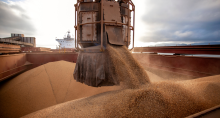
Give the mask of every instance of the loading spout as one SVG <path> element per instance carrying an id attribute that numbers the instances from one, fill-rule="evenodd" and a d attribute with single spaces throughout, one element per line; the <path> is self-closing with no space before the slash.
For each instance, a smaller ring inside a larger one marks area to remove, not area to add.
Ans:
<path id="1" fill-rule="evenodd" d="M 130 34 L 131 36 L 131 30 L 134 30 L 134 21 L 132 26 L 131 23 L 131 13 L 134 12 L 134 5 L 131 0 L 117 0 L 119 1 L 111 0 L 78 0 L 75 6 L 76 19 L 75 24 L 78 26 L 75 26 L 76 38 L 76 46 L 79 52 L 78 58 L 77 60 L 75 69 L 73 75 L 75 80 L 88 85 L 96 87 L 101 86 L 107 86 L 118 85 L 119 83 L 118 79 L 114 78 L 109 74 L 112 73 L 109 57 L 108 46 L 113 45 L 118 46 L 122 48 L 124 47 L 128 48 L 131 43 Z M 134 38 L 133 40 L 133 46 L 134 44 Z M 128 7 L 131 6 L 131 9 Z"/>

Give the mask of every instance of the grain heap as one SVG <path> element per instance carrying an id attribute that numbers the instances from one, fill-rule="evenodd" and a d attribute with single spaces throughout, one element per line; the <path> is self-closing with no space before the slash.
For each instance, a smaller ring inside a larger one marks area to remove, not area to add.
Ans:
<path id="1" fill-rule="evenodd" d="M 203 110 L 214 106 L 220 104 L 220 92 L 219 94 L 220 86 L 220 75 L 216 76 L 201 78 L 195 80 L 173 81 L 162 81 L 154 82 L 150 85 L 144 86 L 138 89 L 126 89 L 114 91 L 103 93 L 90 97 L 83 99 L 76 100 L 60 104 L 25 116 L 25 118 L 50 117 L 52 118 L 57 117 L 93 117 L 91 118 L 100 117 L 145 117 L 149 118 L 156 117 L 172 117 L 177 118 L 185 117 Z"/>
<path id="2" fill-rule="evenodd" d="M 191 80 L 181 80 L 179 81 L 163 80 L 158 77 L 156 81 L 154 78 L 150 78 L 151 83 L 149 83 L 149 78 L 147 74 L 143 71 L 135 61 L 128 51 L 122 51 L 125 49 L 120 49 L 116 46 L 107 47 L 110 49 L 109 54 L 111 58 L 111 62 L 115 70 L 112 74 L 119 79 L 123 84 L 124 88 L 120 90 L 103 93 L 86 98 L 71 101 L 47 108 L 33 113 L 23 117 L 25 118 L 48 117 L 54 118 L 55 117 L 83 117 L 90 118 L 105 117 L 109 118 L 114 117 L 140 117 L 140 118 L 144 117 L 148 118 L 157 117 L 171 117 L 178 118 L 185 117 L 203 110 L 214 106 L 220 104 L 220 75 L 202 78 Z M 138 70 L 134 70 L 137 66 Z"/>
<path id="3" fill-rule="evenodd" d="M 0 85 L 0 118 L 15 118 L 20 117 L 33 112 L 61 103 L 72 100 L 90 96 L 104 92 L 118 89 L 120 88 L 115 86 L 109 87 L 102 87 L 96 88 L 85 85 L 75 81 L 72 75 L 75 67 L 75 63 L 68 62 L 64 61 L 59 61 L 57 62 L 51 62 L 28 71 Z"/>

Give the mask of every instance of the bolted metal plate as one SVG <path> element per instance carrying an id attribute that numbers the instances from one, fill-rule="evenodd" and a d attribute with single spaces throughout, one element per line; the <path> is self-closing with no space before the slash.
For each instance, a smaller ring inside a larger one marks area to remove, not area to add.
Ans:
<path id="1" fill-rule="evenodd" d="M 121 12 L 120 10 L 122 16 L 128 16 L 129 12 L 129 10 L 127 8 L 123 7 L 120 8 Z"/>
<path id="2" fill-rule="evenodd" d="M 108 35 L 108 40 L 110 44 L 121 45 L 125 45 L 123 38 L 122 29 L 122 27 L 108 26 L 106 26 L 106 31 Z"/>
<path id="3" fill-rule="evenodd" d="M 127 33 L 128 29 L 127 25 L 123 25 L 123 30 L 122 28 L 123 35 L 123 39 L 126 43 L 127 42 L 128 32 Z M 128 17 L 126 16 L 122 16 L 123 20 L 123 23 L 128 23 Z M 130 43 L 130 38 L 129 41 Z"/>
<path id="4" fill-rule="evenodd" d="M 83 25 L 82 28 L 82 41 L 96 41 L 97 39 L 96 24 L 85 24 L 87 25 Z M 81 13 L 82 17 L 82 23 L 86 23 L 95 22 L 97 18 L 97 12 L 83 12 Z"/>
<path id="5" fill-rule="evenodd" d="M 120 9 L 119 3 L 114 1 L 103 1 L 104 16 L 104 20 L 107 21 L 114 21 L 121 22 Z"/>
<path id="6" fill-rule="evenodd" d="M 91 3 L 82 2 L 81 4 L 80 2 L 80 6 L 79 10 L 80 12 L 87 11 L 99 11 L 100 5 L 100 3 L 93 3 L 89 2 Z"/>
<path id="7" fill-rule="evenodd" d="M 93 2 L 93 0 L 84 0 L 84 2 Z"/>
<path id="8" fill-rule="evenodd" d="M 127 8 L 129 7 L 128 4 L 124 3 L 121 3 L 121 6 Z"/>

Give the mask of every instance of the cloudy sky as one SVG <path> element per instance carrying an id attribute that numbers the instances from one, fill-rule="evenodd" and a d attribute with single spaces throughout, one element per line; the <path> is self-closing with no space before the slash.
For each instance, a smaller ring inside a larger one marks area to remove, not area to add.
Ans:
<path id="1" fill-rule="evenodd" d="M 135 39 L 135 46 L 151 46 L 158 45 L 203 44 L 220 44 L 220 0 L 140 0 L 132 0 L 136 6 Z M 54 48 L 59 44 L 55 41 L 55 37 L 62 38 L 69 29 L 74 35 L 74 19 L 75 21 L 74 6 L 77 0 L 0 0 L 0 37 L 9 37 L 11 33 L 19 33 L 23 34 L 28 37 L 36 37 L 38 47 L 47 47 Z"/>

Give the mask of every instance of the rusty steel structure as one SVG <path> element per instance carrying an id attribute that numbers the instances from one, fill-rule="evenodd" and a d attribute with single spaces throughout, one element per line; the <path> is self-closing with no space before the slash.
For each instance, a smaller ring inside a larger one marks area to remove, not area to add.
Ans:
<path id="1" fill-rule="evenodd" d="M 220 45 L 190 45 L 188 46 L 171 46 L 149 47 L 135 47 L 133 51 L 133 55 L 141 64 L 147 70 L 157 74 L 157 75 L 162 77 L 165 78 L 171 78 L 169 77 L 178 78 L 184 78 L 193 79 L 203 77 L 216 75 L 220 74 L 220 57 L 216 55 L 220 55 Z M 170 53 L 171 55 L 162 55 L 159 53 Z M 208 55 L 216 56 L 214 57 L 206 56 Z M 200 57 L 196 57 L 199 53 Z"/>
<path id="2" fill-rule="evenodd" d="M 220 116 L 220 105 L 217 105 L 217 106 L 207 109 L 198 113 L 196 113 L 192 115 L 185 117 L 188 118 L 219 118 Z"/>
<path id="3" fill-rule="evenodd" d="M 4 54 L 15 53 L 19 53 L 20 51 L 20 45 L 12 45 L 8 44 L 0 43 L 0 53 Z"/>
<path id="4" fill-rule="evenodd" d="M 24 37 L 24 34 L 17 34 L 11 33 L 11 37 L 1 38 L 0 39 L 0 54 L 8 54 L 17 53 L 21 52 L 21 48 L 19 47 L 36 47 L 36 38 L 34 37 Z"/>
<path id="5" fill-rule="evenodd" d="M 19 74 L 28 70 L 39 66 L 45 64 L 49 62 L 59 61 L 61 60 L 71 62 L 76 62 L 78 54 L 76 53 L 46 53 L 40 52 L 42 53 L 24 53 L 5 55 L 0 55 L 0 82 L 7 79 L 11 77 Z"/>
<path id="6" fill-rule="evenodd" d="M 161 77 L 170 79 L 171 78 L 175 78 L 192 79 L 210 76 L 217 75 L 219 75 L 220 73 L 220 58 L 214 57 L 197 57 L 193 56 L 173 55 L 163 55 L 144 53 L 132 53 L 133 57 L 143 66 L 145 70 L 149 71 Z"/>
<path id="7" fill-rule="evenodd" d="M 24 34 L 17 34 L 11 33 L 11 37 L 1 38 L 0 39 L 0 43 L 10 44 L 17 45 L 22 45 L 24 47 L 36 47 L 36 38 L 34 37 L 24 37 Z"/>
<path id="8" fill-rule="evenodd" d="M 216 55 L 220 55 L 220 45 L 192 45 L 188 46 L 167 46 L 151 47 L 135 47 L 133 51 L 134 52 L 145 52 L 162 53 L 168 53 L 183 54 L 183 55 L 186 54 L 207 54 Z"/>
<path id="9" fill-rule="evenodd" d="M 133 57 L 138 60 L 139 63 L 147 70 L 164 78 L 170 78 L 172 74 L 173 79 L 174 78 L 184 78 L 193 79 L 203 77 L 211 76 L 220 74 L 220 58 L 212 57 L 197 57 L 193 56 L 173 55 L 163 55 L 143 53 L 132 53 Z M 18 74 L 18 73 L 22 71 L 26 68 L 30 69 L 41 65 L 50 62 L 56 61 L 63 60 L 76 63 L 78 56 L 78 54 L 74 52 L 64 53 L 62 53 L 56 50 L 55 52 L 44 52 L 34 51 L 30 53 L 24 53 L 5 55 L 0 56 L 0 81 L 6 79 L 12 75 Z M 26 60 L 32 64 L 26 65 L 25 64 Z M 201 49 L 198 53 L 203 53 L 203 50 Z M 206 47 L 208 46 L 203 46 Z"/>
<path id="10" fill-rule="evenodd" d="M 2 81 L 12 76 L 22 72 L 26 70 L 28 65 L 30 64 L 26 64 L 26 54 L 12 54 L 10 55 L 0 55 L 0 81 Z"/>
<path id="11" fill-rule="evenodd" d="M 49 48 L 37 47 L 21 47 L 21 52 L 48 52 L 52 49 Z"/>
<path id="12" fill-rule="evenodd" d="M 107 45 L 129 46 L 131 43 L 133 48 L 129 49 L 137 53 L 132 54 L 135 59 L 142 65 L 144 69 L 164 78 L 181 78 L 194 79 L 202 77 L 212 76 L 220 74 L 220 57 L 202 57 L 186 56 L 184 55 L 197 54 L 207 54 L 220 55 L 220 45 L 185 46 L 172 46 L 150 47 L 134 47 L 134 37 L 135 15 L 135 6 L 131 0 L 77 0 L 75 7 L 75 47 L 79 53 L 75 53 L 75 50 L 71 49 L 65 50 L 52 50 L 48 48 L 44 48 L 36 47 L 35 38 L 31 37 L 24 38 L 24 35 L 20 34 L 11 34 L 12 37 L 8 38 L 0 38 L 0 53 L 5 54 L 0 56 L 0 82 L 33 68 L 40 66 L 49 62 L 59 61 L 62 60 L 76 63 L 75 69 L 73 74 L 75 79 L 80 82 L 84 83 L 88 85 L 97 87 L 100 86 L 108 86 L 115 85 L 115 83 L 111 81 L 113 79 L 107 74 L 109 73 L 108 66 L 108 59 L 106 56 Z M 189 118 L 205 116 L 212 117 L 219 117 L 220 105 L 190 116 Z M 174 55 L 160 55 L 157 53 L 174 53 Z M 133 38 L 131 38 L 131 31 L 133 31 Z M 133 18 L 133 24 L 131 24 L 132 16 Z M 27 47 L 20 47 L 21 44 Z M 19 53 L 22 51 L 27 53 Z M 69 54 L 64 52 L 69 51 Z M 144 52 L 151 52 L 149 53 L 142 53 Z M 10 54 L 12 53 L 18 53 L 16 54 Z"/>
<path id="13" fill-rule="evenodd" d="M 134 42 L 134 36 L 135 14 L 135 6 L 131 0 L 118 0 L 117 2 L 114 0 L 77 0 L 77 4 L 75 4 L 75 42 L 76 40 L 75 44 L 78 50 L 80 50 L 83 50 L 83 48 L 100 45 L 99 50 L 104 51 L 106 46 L 107 40 L 110 44 L 121 45 L 125 45 L 128 47 L 130 43 L 130 30 L 133 30 L 133 42 Z M 131 12 L 133 12 L 133 25 L 131 25 Z M 82 49 L 79 49 L 79 44 L 82 47 Z M 132 7 L 130 10 L 130 6 Z M 133 47 L 134 47 L 134 43 L 133 43 Z"/>
<path id="14" fill-rule="evenodd" d="M 94 87 L 100 86 L 104 86 L 115 85 L 112 78 L 108 76 L 110 70 L 108 70 L 108 65 L 106 57 L 106 50 L 107 45 L 129 46 L 131 43 L 131 29 L 133 32 L 133 39 L 132 50 L 134 47 L 134 36 L 135 10 L 135 6 L 131 0 L 117 0 L 119 1 L 111 0 L 77 0 L 77 3 L 75 5 L 75 41 L 76 49 L 80 52 L 78 57 L 77 62 L 74 73 L 74 78 L 78 81 Z M 133 13 L 133 24 L 131 25 L 132 15 Z"/>

